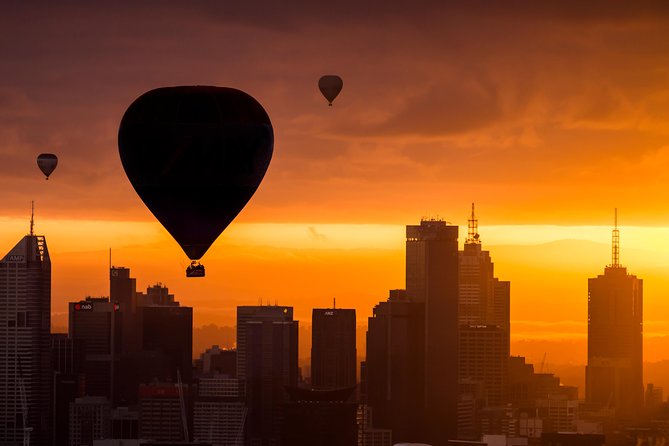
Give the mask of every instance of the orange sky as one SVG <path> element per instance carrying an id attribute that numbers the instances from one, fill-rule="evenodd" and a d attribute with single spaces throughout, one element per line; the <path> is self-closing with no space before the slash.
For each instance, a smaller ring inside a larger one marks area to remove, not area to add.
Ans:
<path id="1" fill-rule="evenodd" d="M 569 339 L 585 336 L 587 278 L 599 274 L 610 260 L 609 242 L 613 207 L 620 208 L 622 261 L 644 281 L 646 336 L 669 334 L 669 248 L 669 212 L 664 200 L 669 186 L 669 7 L 663 2 L 484 2 L 345 0 L 330 4 L 297 0 L 274 7 L 274 2 L 150 1 L 131 6 L 115 2 L 7 3 L 0 9 L 0 249 L 7 252 L 26 231 L 30 200 L 36 200 L 38 231 L 47 235 L 54 262 L 53 282 L 54 312 L 63 312 L 68 299 L 107 293 L 107 248 L 113 247 L 115 263 L 130 267 L 141 288 L 158 281 L 166 282 L 183 303 L 195 306 L 196 323 L 230 324 L 237 304 L 256 304 L 259 298 L 294 305 L 298 319 L 308 320 L 311 306 L 327 306 L 335 296 L 340 306 L 355 306 L 362 321 L 390 289 L 404 286 L 403 225 L 417 223 L 421 216 L 438 216 L 464 226 L 472 200 L 478 204 L 483 242 L 491 250 L 499 278 L 512 281 L 512 328 L 517 338 Z M 251 93 L 267 110 L 275 129 L 275 154 L 264 181 L 250 203 L 204 258 L 209 276 L 201 281 L 184 279 L 185 257 L 140 202 L 122 171 L 116 144 L 118 123 L 127 106 L 142 92 L 161 85 L 206 84 L 237 87 Z M 345 89 L 330 108 L 316 89 L 317 78 L 330 72 L 343 76 Z M 40 152 L 57 152 L 61 163 L 49 182 L 43 181 L 33 161 Z"/>

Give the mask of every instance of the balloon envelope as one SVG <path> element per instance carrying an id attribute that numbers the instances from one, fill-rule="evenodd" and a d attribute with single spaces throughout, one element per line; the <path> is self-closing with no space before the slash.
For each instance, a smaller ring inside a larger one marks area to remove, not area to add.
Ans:
<path id="1" fill-rule="evenodd" d="M 58 160 L 57 156 L 53 154 L 49 153 L 42 153 L 37 158 L 37 164 L 39 168 L 46 177 L 47 181 L 52 172 L 54 171 L 57 166 Z"/>
<path id="2" fill-rule="evenodd" d="M 191 260 L 200 259 L 219 235 L 239 213 L 256 191 L 269 165 L 273 150 L 273 130 L 269 117 L 263 108 L 253 97 L 237 89 L 206 86 L 181 86 L 155 89 L 143 94 L 130 105 L 121 121 L 118 138 L 119 152 L 124 169 L 132 185 L 148 208 L 180 245 Z"/>
<path id="3" fill-rule="evenodd" d="M 335 75 L 323 75 L 319 80 L 319 88 L 324 97 L 328 100 L 330 106 L 334 100 L 338 95 L 342 89 L 343 85 L 343 80 L 339 76 Z"/>

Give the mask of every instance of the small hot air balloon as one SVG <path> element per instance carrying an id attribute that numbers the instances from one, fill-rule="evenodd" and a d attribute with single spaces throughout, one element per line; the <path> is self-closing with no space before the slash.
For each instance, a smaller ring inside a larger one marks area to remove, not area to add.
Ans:
<path id="1" fill-rule="evenodd" d="M 37 158 L 37 164 L 39 168 L 46 177 L 46 180 L 48 180 L 50 175 L 56 168 L 58 163 L 58 159 L 56 155 L 49 153 L 42 153 Z"/>
<path id="2" fill-rule="evenodd" d="M 204 267 L 197 262 L 248 202 L 260 184 L 269 165 L 273 150 L 273 130 L 269 117 L 261 105 L 247 93 L 233 88 L 206 86 L 180 86 L 154 89 L 142 95 L 129 106 L 120 123 L 118 142 L 120 156 L 125 172 L 140 198 L 159 221 L 173 237 L 192 261 L 187 270 L 187 277 L 204 277 Z"/>
<path id="3" fill-rule="evenodd" d="M 323 95 L 328 101 L 330 106 L 332 106 L 332 103 L 338 95 L 342 89 L 343 85 L 343 80 L 339 76 L 335 75 L 323 75 L 319 80 L 318 85 L 320 90 Z"/>

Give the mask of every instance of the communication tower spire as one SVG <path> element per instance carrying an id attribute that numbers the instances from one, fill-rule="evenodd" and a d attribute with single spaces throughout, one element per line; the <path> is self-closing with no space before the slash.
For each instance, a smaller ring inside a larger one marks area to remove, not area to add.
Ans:
<path id="1" fill-rule="evenodd" d="M 475 206 L 472 202 L 472 209 L 470 218 L 468 220 L 468 235 L 466 243 L 471 244 L 478 244 L 480 243 L 478 231 L 478 221 L 475 215 Z"/>
<path id="2" fill-rule="evenodd" d="M 31 201 L 31 211 L 30 230 L 30 236 L 34 236 L 34 201 L 35 200 Z"/>
<path id="3" fill-rule="evenodd" d="M 618 268 L 621 266 L 619 260 L 620 245 L 618 225 L 617 222 L 617 208 L 615 208 L 614 213 L 614 228 L 612 232 L 612 268 Z"/>

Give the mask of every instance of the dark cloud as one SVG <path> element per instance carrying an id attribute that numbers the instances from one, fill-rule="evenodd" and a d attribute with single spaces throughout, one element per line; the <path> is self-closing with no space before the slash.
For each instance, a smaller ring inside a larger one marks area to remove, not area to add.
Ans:
<path id="1" fill-rule="evenodd" d="M 8 213 L 20 213 L 32 196 L 60 203 L 49 211 L 55 214 L 94 214 L 122 218 L 150 218 L 127 181 L 117 158 L 116 137 L 118 123 L 127 105 L 145 90 L 165 85 L 192 84 L 230 85 L 250 92 L 266 107 L 276 129 L 275 158 L 253 206 L 277 213 L 282 207 L 344 199 L 370 207 L 376 202 L 396 208 L 388 193 L 407 198 L 417 190 L 447 190 L 446 179 L 465 182 L 469 174 L 463 166 L 475 165 L 486 182 L 534 182 L 543 178 L 560 191 L 562 178 L 583 175 L 585 165 L 601 165 L 597 172 L 606 177 L 607 155 L 628 159 L 651 154 L 667 144 L 665 118 L 669 112 L 669 28 L 666 2 L 555 2 L 367 1 L 299 2 L 151 1 L 138 3 L 73 1 L 36 3 L 4 2 L 0 22 L 0 187 L 11 192 L 0 196 L 0 206 Z M 345 88 L 333 107 L 327 107 L 315 86 L 316 79 L 326 72 L 343 76 Z M 58 153 L 62 161 L 52 180 L 44 185 L 34 164 L 35 155 L 45 151 Z"/>

